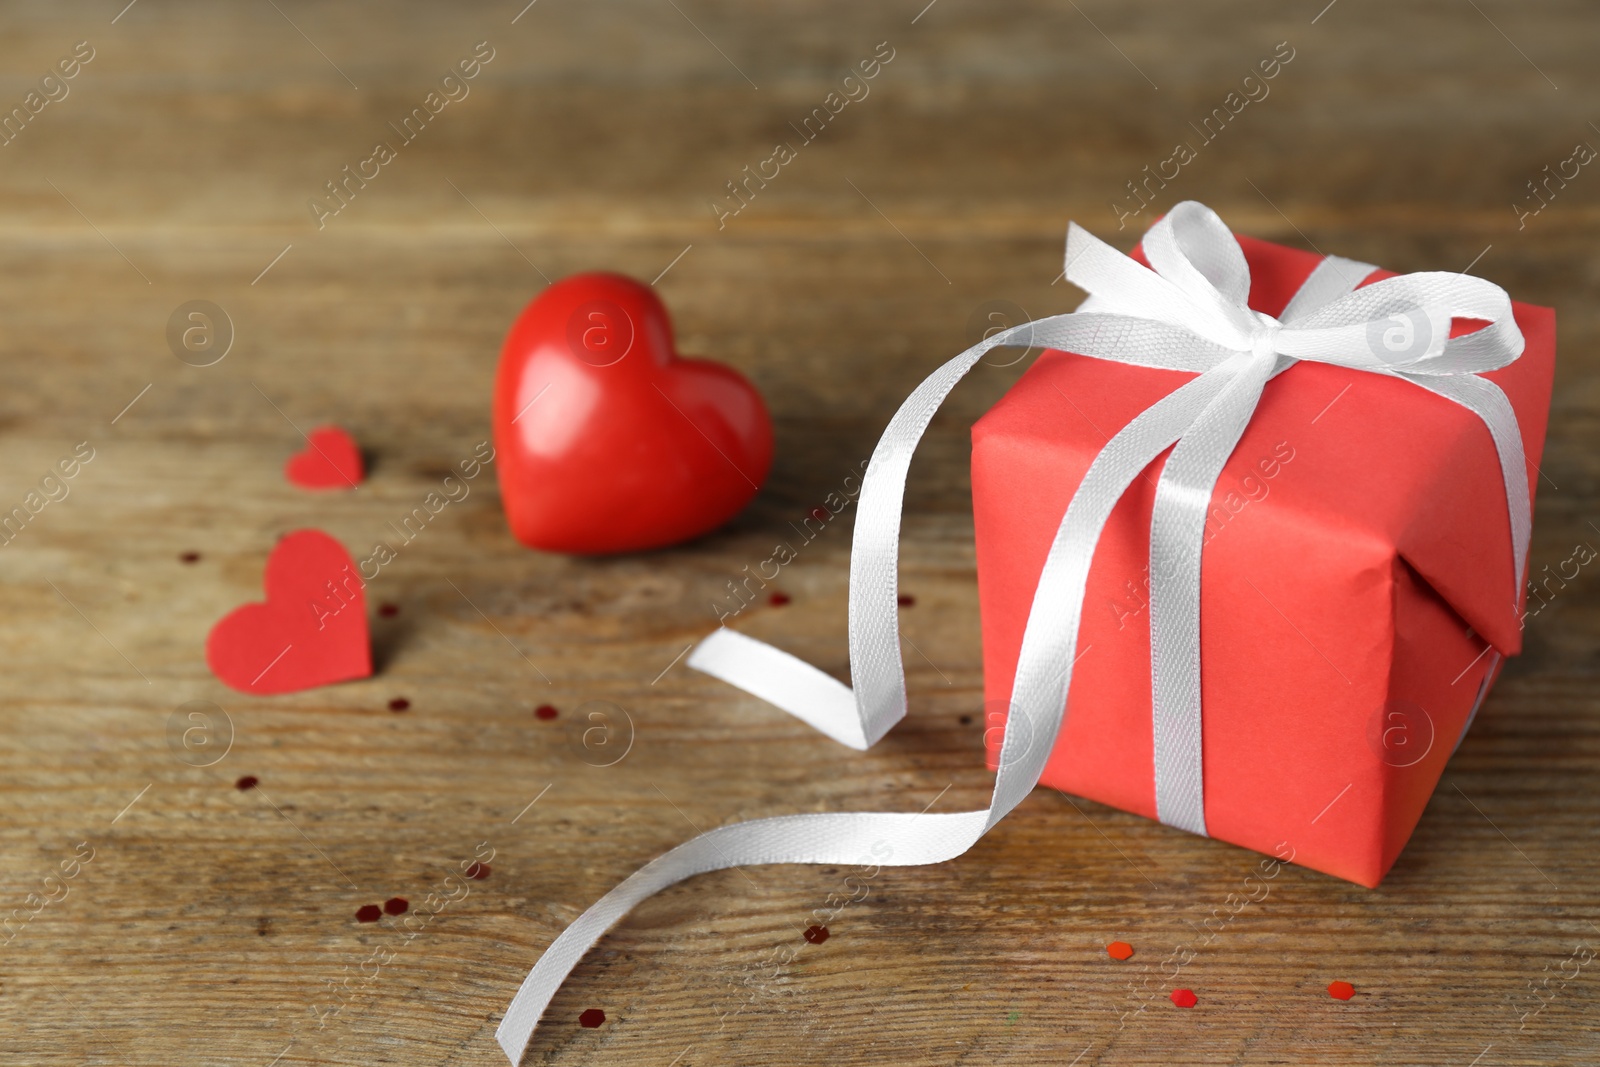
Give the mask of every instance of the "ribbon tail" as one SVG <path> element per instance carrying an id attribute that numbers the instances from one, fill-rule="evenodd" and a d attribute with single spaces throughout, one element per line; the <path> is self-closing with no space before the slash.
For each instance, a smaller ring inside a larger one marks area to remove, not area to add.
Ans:
<path id="1" fill-rule="evenodd" d="M 861 751 L 871 746 L 904 717 L 906 705 L 904 670 L 899 641 L 898 594 L 898 547 L 904 491 L 911 456 L 937 409 L 957 384 L 989 349 L 1010 343 L 1027 343 L 1035 324 L 1029 323 L 998 333 L 961 353 L 930 374 L 901 404 L 877 444 L 863 480 L 851 553 L 849 616 L 850 660 L 857 685 L 852 689 L 799 659 L 766 644 L 721 628 L 702 641 L 691 654 L 689 665 L 718 677 L 789 712 L 835 740 Z"/>
<path id="2" fill-rule="evenodd" d="M 788 712 L 833 739 L 858 751 L 871 747 L 905 716 L 905 678 L 900 646 L 898 594 L 898 549 L 904 493 L 911 457 L 932 418 L 952 390 L 989 349 L 1006 345 L 1046 345 L 1106 358 L 1199 370 L 1219 364 L 1227 354 L 1194 337 L 1189 343 L 1199 354 L 1184 358 L 1177 329 L 1153 322 L 1137 324 L 1137 346 L 1165 354 L 1165 361 L 1129 357 L 1120 343 L 1101 340 L 1107 317 L 1070 314 L 1029 322 L 992 336 L 948 361 L 922 382 L 899 407 L 876 446 L 863 481 L 851 553 L 849 606 L 850 663 L 856 684 L 853 689 L 807 663 L 775 647 L 724 628 L 714 632 L 693 649 L 688 666 L 717 677 Z M 1149 276 L 1150 272 L 1129 262 L 1133 269 Z"/>
<path id="3" fill-rule="evenodd" d="M 704 833 L 661 855 L 626 879 L 584 912 L 546 950 L 522 984 L 495 1033 L 497 1041 L 514 1066 L 520 1063 L 545 1007 L 583 956 L 604 933 L 640 902 L 675 883 L 698 874 L 740 866 L 790 862 L 846 864 L 869 861 L 883 865 L 909 865 L 941 862 L 965 852 L 985 831 L 985 812 L 942 814 L 890 813 L 849 813 L 782 816 L 737 823 Z"/>
<path id="4" fill-rule="evenodd" d="M 963 853 L 1032 791 L 1055 744 L 1064 717 L 1090 564 L 1101 532 L 1116 502 L 1150 462 L 1178 439 L 1226 383 L 1216 375 L 1204 375 L 1189 382 L 1142 413 L 1115 435 L 1093 462 L 1067 508 L 1045 562 L 1025 628 L 998 771 L 988 809 L 952 814 L 850 813 L 782 816 L 729 825 L 697 836 L 646 865 L 589 908 L 550 945 L 520 987 L 495 1035 L 512 1064 L 519 1064 L 546 1006 L 587 950 L 636 904 L 666 887 L 697 874 L 738 866 L 775 863 L 849 863 L 868 855 L 876 864 L 907 865 L 941 862 Z M 864 510 L 858 518 L 857 545 L 861 543 L 860 524 L 883 524 L 884 513 Z M 889 669 L 882 659 L 857 664 L 857 670 L 882 671 Z M 893 570 L 887 572 L 888 601 L 893 606 Z M 730 638 L 718 638 L 713 650 Z"/>
<path id="5" fill-rule="evenodd" d="M 782 709 L 834 740 L 853 749 L 864 751 L 869 747 L 854 692 L 827 673 L 772 645 L 721 627 L 697 644 L 687 660 L 687 666 L 722 680 Z"/>

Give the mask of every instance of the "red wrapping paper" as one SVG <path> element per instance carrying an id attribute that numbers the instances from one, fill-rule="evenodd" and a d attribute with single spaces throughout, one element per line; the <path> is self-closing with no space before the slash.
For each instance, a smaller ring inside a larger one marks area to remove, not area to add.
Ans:
<path id="1" fill-rule="evenodd" d="M 1504 485 L 1491 437 L 1475 413 L 1407 382 L 1305 361 L 1274 378 L 1214 490 L 1202 565 L 1201 634 L 1205 809 L 1208 835 L 1374 888 L 1402 850 L 1501 658 L 1520 651 L 1523 590 L 1516 590 Z M 1072 494 L 1108 437 L 1192 376 L 1048 350 L 973 429 L 972 471 L 990 767 L 994 769 L 1026 619 L 1048 549 Z M 1040 781 L 1045 785 L 1155 819 L 1148 598 L 1149 522 L 1163 455 L 1136 480 L 1114 511 L 1094 555 L 1065 723 Z M 1513 302 L 1527 350 L 1510 366 L 1483 375 L 1503 389 L 1516 411 L 1527 456 L 1530 496 L 1536 487 L 1553 382 L 1554 311 Z M 1252 279 L 1250 307 L 1277 316 L 1321 258 L 1313 254 L 1241 236 Z"/>

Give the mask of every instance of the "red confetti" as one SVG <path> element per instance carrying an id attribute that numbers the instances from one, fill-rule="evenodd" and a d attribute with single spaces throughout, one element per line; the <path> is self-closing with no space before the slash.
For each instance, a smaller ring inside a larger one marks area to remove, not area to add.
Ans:
<path id="1" fill-rule="evenodd" d="M 537 707 L 534 713 L 537 718 L 542 721 L 551 721 L 558 717 L 558 710 L 552 705 L 548 704 L 544 704 Z"/>
<path id="2" fill-rule="evenodd" d="M 409 909 L 409 902 L 404 898 L 394 897 L 385 901 L 383 909 L 386 913 L 392 916 L 403 914 Z"/>
<path id="3" fill-rule="evenodd" d="M 606 1017 L 603 1010 L 596 1008 L 591 1008 L 582 1012 L 579 1017 L 580 1024 L 586 1028 L 597 1028 L 605 1022 Z"/>
<path id="4" fill-rule="evenodd" d="M 1124 961 L 1132 957 L 1134 953 L 1133 947 L 1124 941 L 1113 941 L 1107 947 L 1107 953 L 1112 959 Z"/>
<path id="5" fill-rule="evenodd" d="M 792 600 L 791 596 L 780 591 L 772 593 L 769 597 L 769 602 L 772 606 L 779 607 L 789 604 Z"/>
<path id="6" fill-rule="evenodd" d="M 814 925 L 807 928 L 803 933 L 803 937 L 808 943 L 817 944 L 825 942 L 831 934 L 825 926 Z"/>
<path id="7" fill-rule="evenodd" d="M 1195 1006 L 1197 1002 L 1197 998 L 1193 991 L 1188 989 L 1179 989 L 1173 991 L 1170 996 L 1171 1001 L 1177 1006 L 1183 1008 L 1191 1008 Z"/>
<path id="8" fill-rule="evenodd" d="M 913 606 L 916 602 L 915 597 L 909 594 L 902 593 L 897 596 L 897 602 L 900 607 L 908 607 Z"/>
<path id="9" fill-rule="evenodd" d="M 1334 998 L 1343 1001 L 1348 1001 L 1355 995 L 1355 989 L 1351 983 L 1343 981 L 1333 981 L 1327 988 L 1329 995 Z"/>
<path id="10" fill-rule="evenodd" d="M 396 712 L 402 712 L 406 710 L 410 707 L 410 701 L 406 698 L 402 697 L 398 697 L 391 700 L 388 705 L 390 710 Z"/>
<path id="11" fill-rule="evenodd" d="M 239 778 L 236 783 L 236 787 L 242 791 L 251 789 L 257 786 L 259 780 L 256 776 L 250 775 L 246 775 Z"/>
<path id="12" fill-rule="evenodd" d="M 824 507 L 819 506 L 814 508 L 810 511 L 810 517 L 820 522 L 825 522 L 832 518 L 831 513 Z"/>
<path id="13" fill-rule="evenodd" d="M 361 907 L 357 910 L 356 915 L 358 922 L 365 923 L 377 922 L 380 918 L 382 913 L 378 905 L 373 905 L 369 904 Z"/>
<path id="14" fill-rule="evenodd" d="M 382 603 L 379 608 L 379 614 L 383 617 L 390 618 L 398 615 L 400 609 L 398 605 L 391 603 Z"/>
<path id="15" fill-rule="evenodd" d="M 488 878 L 491 873 L 491 869 L 489 865 L 473 861 L 465 871 L 466 877 L 475 880 L 482 880 Z"/>
<path id="16" fill-rule="evenodd" d="M 186 551 L 180 555 L 179 559 L 184 563 L 191 564 L 198 562 L 201 558 L 201 554 L 196 551 Z"/>

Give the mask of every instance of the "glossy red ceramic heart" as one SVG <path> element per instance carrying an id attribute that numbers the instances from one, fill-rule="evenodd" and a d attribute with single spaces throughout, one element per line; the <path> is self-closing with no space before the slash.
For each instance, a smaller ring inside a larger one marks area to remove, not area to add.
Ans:
<path id="1" fill-rule="evenodd" d="M 254 694 L 286 693 L 372 675 L 364 586 L 348 553 L 339 542 L 319 530 L 300 530 L 281 538 L 267 560 L 264 581 L 266 601 L 242 605 L 216 623 L 206 641 L 207 664 L 218 678 L 233 689 Z"/>
<path id="2" fill-rule="evenodd" d="M 285 466 L 285 475 L 290 482 L 304 489 L 355 489 L 364 477 L 364 465 L 360 451 L 354 439 L 344 430 L 336 426 L 324 426 L 314 430 L 308 435 L 306 448 L 290 457 Z"/>
<path id="3" fill-rule="evenodd" d="M 755 388 L 737 372 L 718 363 L 676 356 L 667 310 L 651 288 L 620 275 L 593 273 L 569 277 L 549 287 L 522 311 L 504 343 L 495 389 L 492 414 L 499 483 L 509 524 L 516 538 L 537 549 L 584 554 L 636 551 L 678 543 L 716 528 L 739 511 L 756 493 L 771 465 L 773 436 L 768 412 Z"/>

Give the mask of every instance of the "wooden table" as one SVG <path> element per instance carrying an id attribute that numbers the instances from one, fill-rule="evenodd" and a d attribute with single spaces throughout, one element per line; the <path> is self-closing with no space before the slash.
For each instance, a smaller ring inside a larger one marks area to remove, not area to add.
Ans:
<path id="1" fill-rule="evenodd" d="M 681 653 L 716 624 L 710 602 L 864 459 L 893 408 L 926 372 L 969 342 L 984 302 L 1007 299 L 1034 316 L 1070 309 L 1077 295 L 1056 279 L 1069 218 L 1129 247 L 1151 215 L 1186 197 L 1209 202 L 1239 231 L 1411 270 L 1467 268 L 1560 313 L 1560 367 L 1531 555 L 1535 571 L 1599 540 L 1596 361 L 1600 177 L 1589 167 L 1534 202 L 1527 187 L 1600 138 L 1593 11 L 1581 3 L 1172 2 L 796 4 L 770 10 L 708 0 L 383 5 L 69 2 L 9 5 L 0 17 L 0 106 L 17 107 L 81 40 L 92 53 L 0 147 L 0 510 L 9 510 L 82 441 L 94 457 L 0 552 L 0 907 L 26 915 L 0 953 L 0 1061 L 9 1064 L 500 1064 L 492 1031 L 526 970 L 563 926 L 623 876 L 701 828 L 786 811 L 983 807 L 980 650 L 967 479 L 968 426 L 1025 368 L 986 368 L 961 387 L 914 463 L 902 557 L 913 711 L 871 754 L 849 753 L 775 710 L 684 667 Z M 1291 868 L 1170 981 L 1161 965 L 1257 864 L 1254 854 L 1043 789 L 958 862 L 881 871 L 815 945 L 800 939 L 848 870 L 773 866 L 706 875 L 651 899 L 597 946 L 551 1005 L 528 1060 L 564 1064 L 1559 1064 L 1599 1062 L 1597 933 L 1600 581 L 1588 567 L 1536 619 L 1387 882 L 1375 892 Z M 682 349 L 727 360 L 759 383 L 777 419 L 778 460 L 756 503 L 721 532 L 678 550 L 596 561 L 533 554 L 511 540 L 490 476 L 435 520 L 369 588 L 378 672 L 371 680 L 274 698 L 241 697 L 210 677 L 201 652 L 210 625 L 258 592 L 264 557 L 280 532 L 315 525 L 362 551 L 487 437 L 490 380 L 507 323 L 547 279 L 598 267 L 651 279 L 675 312 Z M 737 625 L 843 675 L 848 512 L 781 574 L 788 605 L 750 608 Z M 304 428 L 338 421 L 372 452 L 371 478 L 356 493 L 308 496 L 280 475 Z M 725 184 L 761 162 L 883 41 L 894 58 L 735 215 Z M 174 359 L 168 318 L 194 299 L 220 305 L 233 326 L 227 357 L 207 367 Z M 1294 56 L 1212 142 L 1192 129 L 1282 43 Z M 393 130 L 480 41 L 493 56 L 409 143 Z M 383 139 L 397 154 L 334 214 L 307 205 Z M 1203 146 L 1138 217 L 1127 187 L 1183 138 Z M 422 918 L 446 877 L 492 849 L 489 876 Z M 357 909 L 406 898 L 417 937 Z M 1198 992 L 1195 1010 L 1165 1002 L 1174 983 Z M 1106 958 L 1113 938 L 1137 947 L 1126 964 Z"/>

